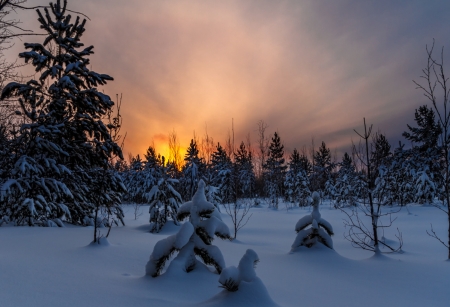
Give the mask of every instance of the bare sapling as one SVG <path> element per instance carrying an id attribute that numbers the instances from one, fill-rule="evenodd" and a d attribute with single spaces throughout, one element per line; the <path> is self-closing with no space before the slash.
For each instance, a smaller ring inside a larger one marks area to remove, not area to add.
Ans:
<path id="1" fill-rule="evenodd" d="M 396 218 L 392 218 L 392 212 L 383 211 L 382 208 L 385 204 L 382 197 L 379 196 L 383 194 L 383 189 L 387 189 L 387 186 L 378 187 L 376 198 L 374 191 L 375 189 L 372 171 L 373 170 L 369 153 L 369 142 L 372 131 L 372 125 L 368 129 L 364 117 L 364 133 L 355 132 L 359 135 L 363 142 L 362 150 L 356 150 L 356 146 L 354 145 L 355 154 L 363 166 L 365 175 L 359 174 L 359 180 L 363 181 L 366 190 L 362 199 L 355 198 L 353 201 L 357 205 L 346 209 L 338 207 L 348 218 L 344 220 L 344 224 L 348 231 L 344 236 L 355 247 L 371 251 L 377 254 L 381 254 L 380 246 L 387 248 L 388 252 L 400 252 L 403 244 L 402 235 L 398 228 L 396 236 L 399 242 L 397 247 L 392 246 L 379 237 L 379 231 L 384 232 L 384 229 L 391 227 Z M 370 226 L 367 226 L 363 220 L 363 216 L 370 218 Z M 384 217 L 388 219 L 384 224 L 380 219 Z"/>

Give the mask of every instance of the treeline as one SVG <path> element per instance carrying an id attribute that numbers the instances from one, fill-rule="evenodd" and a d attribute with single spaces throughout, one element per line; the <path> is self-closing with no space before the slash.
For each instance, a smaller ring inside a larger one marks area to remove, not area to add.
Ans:
<path id="1" fill-rule="evenodd" d="M 313 147 L 308 151 L 294 149 L 285 160 L 286 154 L 279 134 L 275 132 L 268 145 L 264 156 L 256 158 L 251 146 L 242 142 L 236 150 L 226 150 L 219 142 L 210 155 L 200 154 L 198 140 L 192 138 L 184 159 L 184 164 L 179 166 L 157 154 L 154 147 L 150 146 L 142 159 L 139 155 L 131 158 L 129 165 L 122 160 L 116 164 L 116 169 L 120 173 L 128 192 L 125 196 L 124 201 L 139 203 L 151 203 L 156 195 L 152 190 L 159 183 L 170 179 L 170 192 L 164 192 L 167 197 L 178 200 L 177 194 L 184 200 L 190 200 L 200 179 L 205 181 L 208 200 L 215 204 L 233 203 L 242 198 L 266 198 L 272 208 L 277 208 L 281 200 L 291 205 L 304 206 L 309 205 L 311 193 L 317 190 L 323 199 L 328 199 L 337 206 L 355 205 L 368 197 L 369 185 L 377 202 L 383 205 L 404 205 L 411 202 L 424 203 L 432 203 L 437 199 L 444 200 L 443 190 L 445 174 L 442 163 L 442 149 L 438 141 L 443 129 L 436 121 L 434 111 L 425 105 L 415 111 L 416 127 L 408 126 L 408 131 L 403 133 L 404 138 L 414 145 L 407 149 L 401 143 L 393 149 L 383 133 L 374 133 L 369 142 L 369 158 L 371 176 L 369 182 L 366 154 L 362 144 L 354 144 L 350 153 L 345 153 L 340 162 L 333 157 L 330 150 L 323 141 L 316 151 Z"/>

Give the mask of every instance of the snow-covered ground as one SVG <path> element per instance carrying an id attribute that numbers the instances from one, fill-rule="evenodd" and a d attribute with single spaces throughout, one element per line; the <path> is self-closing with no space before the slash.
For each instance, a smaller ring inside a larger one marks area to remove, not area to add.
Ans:
<path id="1" fill-rule="evenodd" d="M 450 261 L 445 261 L 447 254 L 446 249 L 438 242 L 425 234 L 431 223 L 438 234 L 446 238 L 446 217 L 441 211 L 433 207 L 409 206 L 410 214 L 404 209 L 398 213 L 394 226 L 385 233 L 386 239 L 394 239 L 395 227 L 399 228 L 403 234 L 403 254 L 391 254 L 384 257 L 372 258 L 372 253 L 354 248 L 344 238 L 343 213 L 326 205 L 321 205 L 321 214 L 334 228 L 333 242 L 335 251 L 322 246 L 290 254 L 290 247 L 296 236 L 294 228 L 299 218 L 310 213 L 310 209 L 294 209 L 287 212 L 282 204 L 278 212 L 264 207 L 251 209 L 252 217 L 246 226 L 238 232 L 238 240 L 232 242 L 215 239 L 214 243 L 221 249 L 227 266 L 237 266 L 247 249 L 252 249 L 258 254 L 260 261 L 255 271 L 275 303 L 282 306 L 448 306 L 450 299 Z M 160 234 L 149 234 L 148 213 L 143 215 L 135 222 L 132 207 L 125 206 L 127 226 L 113 228 L 109 238 L 109 246 L 89 246 L 94 230 L 89 227 L 43 228 L 15 227 L 4 225 L 0 228 L 0 306 L 194 306 L 198 305 L 211 306 L 218 303 L 222 306 L 248 306 L 254 297 L 256 306 L 270 305 L 270 300 L 256 300 L 261 293 L 259 288 L 245 286 L 233 293 L 221 293 L 224 289 L 219 288 L 218 275 L 201 268 L 190 273 L 181 272 L 166 274 L 156 278 L 145 276 L 145 266 L 156 242 L 176 232 L 179 228 L 171 224 L 165 226 Z M 232 230 L 230 218 L 222 212 L 222 217 Z"/>

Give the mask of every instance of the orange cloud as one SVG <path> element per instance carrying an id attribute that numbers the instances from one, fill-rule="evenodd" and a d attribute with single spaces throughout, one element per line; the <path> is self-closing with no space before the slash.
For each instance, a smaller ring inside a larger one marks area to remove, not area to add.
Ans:
<path id="1" fill-rule="evenodd" d="M 394 138 L 399 138 L 407 123 L 412 121 L 414 108 L 426 101 L 415 91 L 411 79 L 417 78 L 425 58 L 424 46 L 433 37 L 442 42 L 446 42 L 448 21 L 444 13 L 443 4 L 427 5 L 427 12 L 420 3 L 387 3 L 351 1 L 254 1 L 248 0 L 214 1 L 82 0 L 68 1 L 71 9 L 84 12 L 90 17 L 83 40 L 86 45 L 94 44 L 95 52 L 91 61 L 93 70 L 111 75 L 116 79 L 103 89 L 109 94 L 123 93 L 123 131 L 128 132 L 124 151 L 142 155 L 153 141 L 160 154 L 168 155 L 167 137 L 170 131 L 176 131 L 182 147 L 187 147 L 195 132 L 199 137 L 204 134 L 206 124 L 210 136 L 224 144 L 234 119 L 235 136 L 238 144 L 249 133 L 256 142 L 257 121 L 263 118 L 269 125 L 268 134 L 278 131 L 288 151 L 309 144 L 313 135 L 318 145 L 322 139 L 331 147 L 346 151 L 354 134 L 353 129 L 361 126 L 363 116 Z M 25 27 L 30 28 L 36 25 L 34 12 L 24 12 Z M 33 37 L 26 41 L 40 41 L 42 37 Z M 16 55 L 23 47 L 15 45 Z M 432 21 L 428 16 L 430 12 L 434 12 Z"/>

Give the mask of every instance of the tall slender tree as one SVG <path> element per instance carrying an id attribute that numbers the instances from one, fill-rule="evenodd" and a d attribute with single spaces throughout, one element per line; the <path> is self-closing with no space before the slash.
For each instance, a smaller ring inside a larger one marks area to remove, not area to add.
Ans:
<path id="1" fill-rule="evenodd" d="M 183 167 L 183 174 L 182 183 L 184 195 L 183 198 L 186 199 L 191 199 L 195 193 L 199 180 L 200 180 L 204 170 L 204 163 L 199 156 L 199 151 L 197 143 L 195 139 L 191 139 L 191 141 L 184 158 L 185 164 Z"/>
<path id="2" fill-rule="evenodd" d="M 237 184 L 239 188 L 239 197 L 251 197 L 253 193 L 255 185 L 255 177 L 251 151 L 248 151 L 243 141 L 240 146 L 235 155 L 235 165 L 237 173 Z"/>
<path id="3" fill-rule="evenodd" d="M 213 185 L 218 187 L 220 192 L 220 196 L 223 203 L 232 203 L 236 201 L 236 195 L 235 184 L 236 178 L 233 164 L 225 149 L 218 143 L 215 150 L 212 154 L 211 163 L 211 169 L 213 178 Z"/>
<path id="4" fill-rule="evenodd" d="M 3 90 L 1 98 L 18 98 L 20 108 L 15 112 L 26 119 L 14 137 L 13 167 L 9 171 L 9 177 L 1 187 L 0 205 L 3 215 L 6 211 L 20 224 L 26 220 L 30 225 L 37 221 L 44 223 L 50 219 L 65 217 L 68 222 L 80 224 L 88 217 L 93 218 L 93 212 L 100 206 L 107 207 L 113 211 L 117 218 L 121 219 L 123 215 L 119 205 L 123 185 L 119 177 L 112 170 L 108 160 L 113 156 L 123 158 L 121 149 L 111 137 L 110 130 L 115 128 L 113 124 L 105 125 L 102 119 L 108 114 L 114 104 L 110 97 L 98 91 L 97 87 L 106 84 L 112 77 L 89 70 L 90 62 L 89 55 L 93 54 L 93 46 L 85 47 L 80 41 L 85 29 L 86 20 L 81 20 L 78 15 L 72 24 L 72 16 L 66 14 L 67 1 L 57 0 L 56 4 L 50 3 L 50 10 L 45 8 L 43 13 L 37 10 L 40 27 L 48 34 L 43 43 L 24 43 L 27 51 L 20 53 L 19 57 L 32 64 L 39 78 L 30 80 L 25 83 L 11 82 Z"/>
<path id="5" fill-rule="evenodd" d="M 444 49 L 442 48 L 441 54 L 439 59 L 434 56 L 434 41 L 431 48 L 426 47 L 427 57 L 427 65 L 422 71 L 422 78 L 425 80 L 423 84 L 414 81 L 418 89 L 422 90 L 424 95 L 430 101 L 437 116 L 437 120 L 442 130 L 439 136 L 439 142 L 442 149 L 440 156 L 442 163 L 442 197 L 444 204 L 444 208 L 439 208 L 445 212 L 448 225 L 447 232 L 447 238 L 442 240 L 432 227 L 429 234 L 436 239 L 447 248 L 447 259 L 450 259 L 450 88 L 448 84 L 448 77 L 444 65 Z"/>
<path id="6" fill-rule="evenodd" d="M 314 154 L 314 172 L 313 174 L 314 180 L 312 180 L 314 184 L 313 189 L 316 190 L 325 190 L 325 184 L 330 177 L 333 166 L 331 160 L 331 153 L 330 149 L 326 146 L 325 142 L 322 142 L 318 150 Z"/>
<path id="7" fill-rule="evenodd" d="M 278 208 L 278 203 L 279 199 L 284 193 L 284 180 L 287 167 L 285 164 L 284 153 L 284 145 L 282 145 L 280 137 L 276 131 L 272 138 L 269 146 L 268 157 L 264 166 L 264 172 L 266 187 L 266 192 L 271 200 L 272 205 L 274 208 Z"/>

